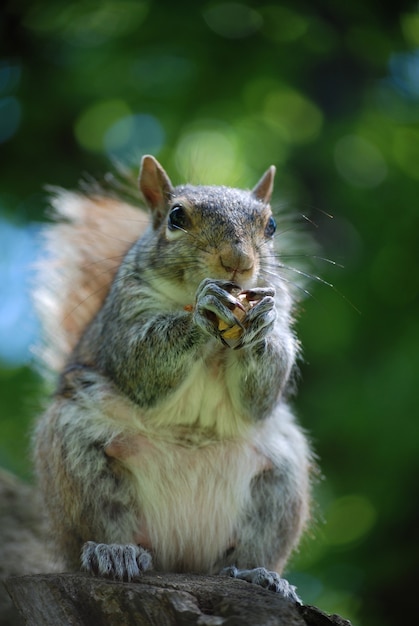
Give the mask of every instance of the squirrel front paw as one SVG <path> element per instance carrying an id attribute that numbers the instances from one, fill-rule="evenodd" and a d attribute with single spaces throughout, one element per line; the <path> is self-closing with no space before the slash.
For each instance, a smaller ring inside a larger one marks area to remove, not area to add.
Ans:
<path id="1" fill-rule="evenodd" d="M 196 325 L 208 334 L 218 339 L 223 343 L 226 344 L 223 338 L 223 329 L 230 328 L 240 323 L 233 313 L 234 309 L 238 306 L 244 308 L 233 294 L 239 295 L 240 289 L 235 283 L 217 280 L 208 279 L 204 279 L 199 286 L 196 297 L 196 303 L 194 309 L 194 320 Z"/>
<path id="2" fill-rule="evenodd" d="M 271 288 L 258 288 L 242 291 L 235 283 L 204 279 L 198 289 L 194 314 L 195 323 L 207 333 L 218 339 L 226 346 L 237 349 L 245 346 L 248 347 L 263 340 L 273 326 L 276 316 L 274 301 L 275 291 Z"/>
<path id="3" fill-rule="evenodd" d="M 261 341 L 270 333 L 273 328 L 277 313 L 276 313 L 274 297 L 275 291 L 271 288 L 256 288 L 258 289 L 248 290 L 241 293 L 243 294 L 251 305 L 248 309 L 242 323 L 244 330 L 238 343 L 235 348 L 249 347 Z"/>
<path id="4" fill-rule="evenodd" d="M 82 549 L 81 559 L 82 569 L 92 574 L 115 580 L 128 582 L 139 578 L 143 572 L 152 567 L 152 558 L 149 552 L 140 546 L 132 544 L 111 544 L 97 543 L 90 541 L 85 543 Z"/>

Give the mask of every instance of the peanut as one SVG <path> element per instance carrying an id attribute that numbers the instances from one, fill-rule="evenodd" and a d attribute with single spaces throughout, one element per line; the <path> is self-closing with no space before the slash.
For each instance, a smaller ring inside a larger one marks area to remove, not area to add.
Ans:
<path id="1" fill-rule="evenodd" d="M 222 335 L 224 339 L 233 340 L 239 339 L 243 332 L 243 328 L 238 324 L 234 324 L 233 326 L 229 327 L 223 320 L 219 320 L 218 324 L 218 328 Z M 245 293 L 241 293 L 237 297 L 244 309 L 244 310 L 238 306 L 237 306 L 231 311 L 235 317 L 239 322 L 243 322 L 247 312 L 251 308 L 252 304 L 247 298 Z"/>

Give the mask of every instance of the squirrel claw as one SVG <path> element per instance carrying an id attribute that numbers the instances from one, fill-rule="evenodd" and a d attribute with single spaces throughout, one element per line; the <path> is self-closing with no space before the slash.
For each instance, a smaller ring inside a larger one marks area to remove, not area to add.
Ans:
<path id="1" fill-rule="evenodd" d="M 128 582 L 139 578 L 143 572 L 151 568 L 152 564 L 152 558 L 149 552 L 140 546 L 133 544 L 111 544 L 97 543 L 90 541 L 85 543 L 82 549 L 81 562 L 83 570 L 95 575 L 116 580 Z"/>

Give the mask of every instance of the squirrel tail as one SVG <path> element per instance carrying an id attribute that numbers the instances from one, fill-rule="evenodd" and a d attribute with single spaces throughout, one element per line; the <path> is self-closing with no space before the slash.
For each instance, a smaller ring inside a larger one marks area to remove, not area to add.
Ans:
<path id="1" fill-rule="evenodd" d="M 53 222 L 44 228 L 42 246 L 45 253 L 37 265 L 33 296 L 36 309 L 41 322 L 43 334 L 42 343 L 35 351 L 39 359 L 48 370 L 56 372 L 60 370 L 88 324 L 100 308 L 109 290 L 113 278 L 125 254 L 131 246 L 146 229 L 150 218 L 145 210 L 111 196 L 74 192 L 53 188 L 52 207 Z"/>

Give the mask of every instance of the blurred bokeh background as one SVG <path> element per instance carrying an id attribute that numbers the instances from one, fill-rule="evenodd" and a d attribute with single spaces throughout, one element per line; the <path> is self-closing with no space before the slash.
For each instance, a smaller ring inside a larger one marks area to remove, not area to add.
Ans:
<path id="1" fill-rule="evenodd" d="M 278 166 L 276 202 L 301 217 L 322 248 L 317 255 L 334 261 L 336 265 L 312 258 L 309 272 L 335 287 L 311 279 L 306 288 L 312 294 L 301 303 L 298 327 L 305 353 L 296 411 L 313 440 L 324 478 L 316 487 L 316 524 L 289 567 L 288 575 L 306 602 L 351 619 L 354 625 L 384 626 L 413 620 L 417 581 L 419 508 L 418 496 L 419 282 L 419 15 L 416 2 L 381 3 L 375 0 L 340 3 L 329 0 L 268 2 L 175 2 L 167 0 L 6 1 L 0 26 L 0 464 L 30 481 L 31 467 L 28 445 L 30 428 L 44 398 L 44 389 L 31 364 L 30 347 L 40 332 L 26 291 L 38 249 L 37 237 L 46 213 L 45 183 L 75 188 L 83 172 L 101 177 L 113 159 L 136 164 L 144 152 L 156 155 L 174 180 L 251 187 L 270 164 Z"/>

